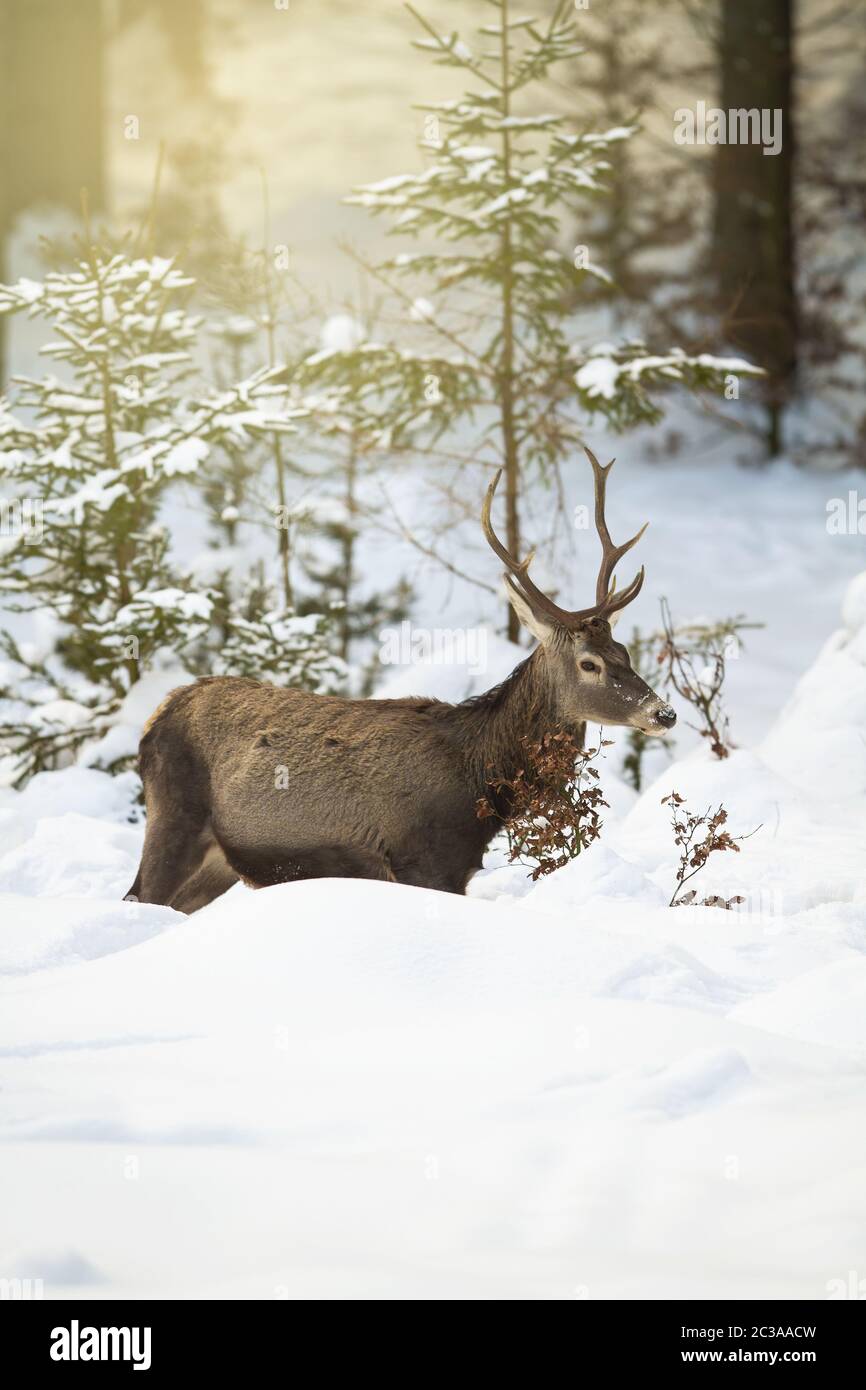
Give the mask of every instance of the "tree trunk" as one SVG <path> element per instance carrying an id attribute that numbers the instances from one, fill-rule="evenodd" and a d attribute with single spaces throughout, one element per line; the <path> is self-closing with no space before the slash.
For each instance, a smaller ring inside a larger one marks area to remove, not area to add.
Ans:
<path id="1" fill-rule="evenodd" d="M 520 550 L 519 499 L 520 467 L 514 412 L 515 333 L 513 296 L 513 258 L 511 217 L 505 217 L 501 248 L 502 272 L 502 351 L 500 375 L 500 416 L 505 478 L 506 536 L 508 551 L 517 558 Z M 500 45 L 500 74 L 502 115 L 507 118 L 510 114 L 510 62 L 507 0 L 504 0 L 500 17 L 501 30 Z M 511 186 L 511 142 L 509 130 L 503 126 L 501 135 L 505 188 Z M 516 644 L 520 641 L 520 622 L 512 606 L 507 604 L 507 639 Z"/>
<path id="2" fill-rule="evenodd" d="M 755 110 L 776 122 L 771 131 L 781 129 L 781 148 L 777 154 L 765 154 L 763 142 L 731 143 L 730 116 L 727 124 L 728 143 L 716 145 L 714 165 L 714 267 L 725 336 L 733 346 L 753 358 L 768 373 L 762 389 L 768 415 L 766 441 L 771 456 L 781 448 L 781 415 L 795 383 L 798 351 L 798 323 L 792 193 L 795 141 L 793 117 L 793 0 L 750 0 L 750 4 L 724 3 L 720 6 L 720 108 L 725 112 Z"/>
<path id="3" fill-rule="evenodd" d="M 87 188 L 90 210 L 102 208 L 104 193 L 103 118 L 103 45 L 101 0 L 73 0 L 66 4 L 55 0 L 2 0 L 0 7 L 0 267 L 5 275 L 11 272 L 4 262 L 5 245 L 19 212 L 42 203 L 64 206 L 79 213 L 81 188 Z M 0 391 L 4 386 L 3 346 L 0 338 Z"/>

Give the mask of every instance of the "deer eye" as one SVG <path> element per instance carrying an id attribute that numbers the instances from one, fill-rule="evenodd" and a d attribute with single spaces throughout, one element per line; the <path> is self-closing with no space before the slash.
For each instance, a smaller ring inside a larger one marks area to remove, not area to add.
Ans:
<path id="1" fill-rule="evenodd" d="M 583 671 L 591 673 L 598 673 L 599 668 L 595 663 L 589 660 L 584 660 L 580 662 L 580 667 Z"/>

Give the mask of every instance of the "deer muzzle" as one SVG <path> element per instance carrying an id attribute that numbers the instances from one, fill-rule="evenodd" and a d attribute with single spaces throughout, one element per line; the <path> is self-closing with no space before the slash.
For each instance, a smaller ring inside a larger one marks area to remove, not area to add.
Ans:
<path id="1" fill-rule="evenodd" d="M 666 732 L 672 728 L 677 723 L 677 715 L 671 705 L 667 704 L 662 704 L 653 711 L 653 720 Z"/>

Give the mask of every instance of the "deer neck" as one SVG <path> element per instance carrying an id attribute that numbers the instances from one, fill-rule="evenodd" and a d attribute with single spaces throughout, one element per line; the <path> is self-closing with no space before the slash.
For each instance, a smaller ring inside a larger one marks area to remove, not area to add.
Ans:
<path id="1" fill-rule="evenodd" d="M 544 649 L 539 647 L 498 686 L 455 707 L 454 711 L 460 732 L 466 770 L 474 792 L 479 797 L 486 795 L 492 783 L 512 778 L 518 770 L 526 765 L 526 744 L 539 743 L 545 734 L 563 728 L 564 724 L 556 708 L 552 678 Z M 568 732 L 578 733 L 577 728 Z"/>

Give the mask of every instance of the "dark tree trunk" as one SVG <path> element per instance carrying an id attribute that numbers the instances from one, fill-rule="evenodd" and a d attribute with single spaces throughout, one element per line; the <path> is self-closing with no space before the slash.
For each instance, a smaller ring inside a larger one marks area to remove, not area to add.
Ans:
<path id="1" fill-rule="evenodd" d="M 86 187 L 91 209 L 103 204 L 103 48 L 101 0 L 2 0 L 0 7 L 0 270 L 7 275 L 5 248 L 17 214 L 40 203 L 79 209 L 81 189 Z M 0 390 L 6 380 L 0 339 Z"/>
<path id="2" fill-rule="evenodd" d="M 779 153 L 765 156 L 762 143 L 717 144 L 714 163 L 714 259 L 720 307 L 728 342 L 754 359 L 768 374 L 762 389 L 768 412 L 767 445 L 770 456 L 781 447 L 781 414 L 795 382 L 798 347 L 798 324 L 792 196 L 795 138 L 793 115 L 793 0 L 750 0 L 749 4 L 727 2 L 720 5 L 720 107 L 725 111 L 749 109 L 781 113 L 782 144 Z"/>

